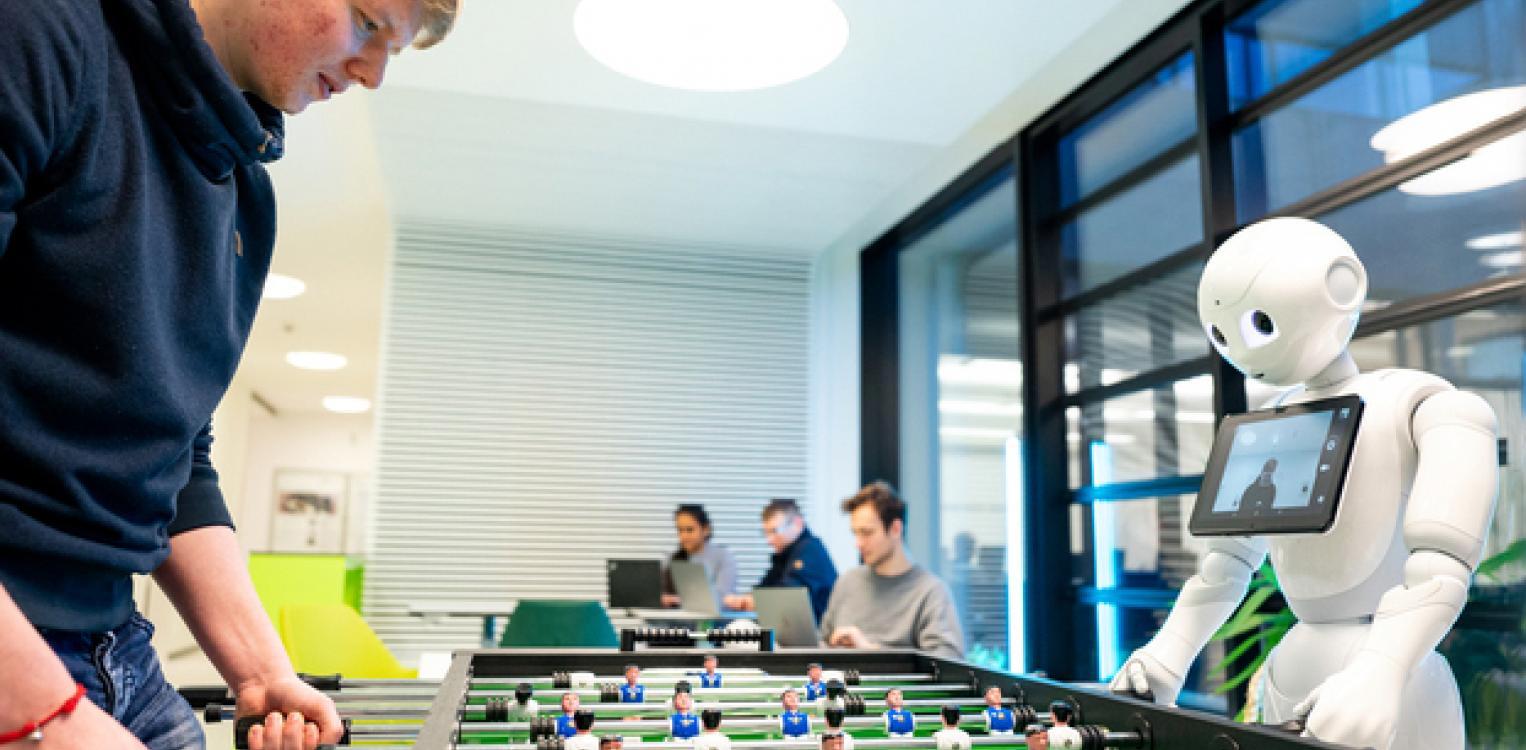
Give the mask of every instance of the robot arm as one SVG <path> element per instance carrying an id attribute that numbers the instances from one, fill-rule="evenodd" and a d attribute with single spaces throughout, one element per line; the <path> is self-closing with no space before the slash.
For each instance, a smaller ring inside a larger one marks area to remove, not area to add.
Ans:
<path id="1" fill-rule="evenodd" d="M 1152 699 L 1161 704 L 1174 704 L 1188 668 L 1212 635 L 1228 618 L 1243 598 L 1253 574 L 1265 557 L 1268 545 L 1262 539 L 1225 537 L 1209 540 L 1209 549 L 1200 563 L 1199 572 L 1185 584 L 1170 614 L 1158 633 L 1150 642 L 1133 653 L 1114 678 L 1111 685 L 1113 691 Z"/>
<path id="2" fill-rule="evenodd" d="M 1369 634 L 1350 664 L 1317 687 L 1296 709 L 1297 714 L 1307 716 L 1307 731 L 1317 738 L 1359 746 L 1386 747 L 1394 730 L 1402 688 L 1417 665 L 1431 652 L 1450 629 L 1464 605 L 1472 573 L 1479 560 L 1494 508 L 1497 483 L 1495 417 L 1487 402 L 1473 394 L 1446 389 L 1423 400 L 1411 419 L 1419 460 L 1402 528 L 1410 556 L 1406 562 L 1404 585 L 1393 588 L 1382 596 Z"/>

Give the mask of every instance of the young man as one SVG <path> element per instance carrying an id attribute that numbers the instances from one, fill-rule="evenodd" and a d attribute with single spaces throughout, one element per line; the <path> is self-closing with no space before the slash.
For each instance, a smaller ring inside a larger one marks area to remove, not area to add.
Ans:
<path id="1" fill-rule="evenodd" d="M 822 542 L 807 529 L 796 502 L 790 499 L 773 499 L 762 512 L 763 533 L 773 552 L 770 568 L 756 587 L 786 587 L 801 586 L 807 589 L 815 618 L 819 621 L 826 608 L 838 572 Z M 734 610 L 750 611 L 756 608 L 754 597 L 750 594 L 725 596 L 725 604 Z"/>
<path id="2" fill-rule="evenodd" d="M 964 643 L 962 630 L 949 588 L 929 571 L 909 560 L 903 541 L 906 506 L 887 482 L 874 482 L 843 502 L 863 564 L 840 576 L 822 622 L 821 633 L 828 646 L 854 648 L 911 648 L 950 658 L 962 658 Z"/>
<path id="3" fill-rule="evenodd" d="M 196 716 L 164 680 L 150 644 L 151 626 L 133 611 L 131 575 L 152 571 L 238 699 L 238 714 L 267 717 L 249 736 L 255 749 L 308 747 L 338 741 L 344 731 L 331 701 L 298 679 L 253 589 L 209 460 L 211 414 L 230 382 L 250 330 L 275 241 L 275 199 L 263 165 L 282 154 L 282 111 L 293 114 L 354 84 L 379 87 L 389 55 L 411 44 L 427 47 L 447 33 L 457 0 L 55 0 L 0 3 L 0 528 L 0 716 L 0 737 L 73 705 L 73 710 L 43 724 L 37 748 L 184 748 L 204 743 Z"/>

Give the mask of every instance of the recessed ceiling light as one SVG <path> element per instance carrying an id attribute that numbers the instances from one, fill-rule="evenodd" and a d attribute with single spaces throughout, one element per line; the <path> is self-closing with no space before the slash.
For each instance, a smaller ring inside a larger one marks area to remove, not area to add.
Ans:
<path id="1" fill-rule="evenodd" d="M 337 370 L 346 366 L 347 358 L 342 355 L 328 352 L 306 351 L 293 351 L 286 354 L 286 361 L 293 366 L 303 369 L 314 370 Z"/>
<path id="2" fill-rule="evenodd" d="M 581 45 L 599 62 L 626 76 L 661 86 L 700 91 L 740 91 L 766 88 L 798 80 L 821 70 L 838 57 L 846 46 L 849 30 L 846 16 L 833 0 L 582 0 L 574 13 L 574 32 Z"/>
<path id="3" fill-rule="evenodd" d="M 347 414 L 363 413 L 369 410 L 371 406 L 370 400 L 365 398 L 349 396 L 325 396 L 322 401 L 324 408 L 332 412 Z"/>
<path id="4" fill-rule="evenodd" d="M 1526 85 L 1491 89 L 1458 96 L 1433 104 L 1401 118 L 1379 130 L 1370 140 L 1371 147 L 1383 153 L 1385 163 L 1394 163 L 1526 108 Z M 1400 185 L 1399 190 L 1408 194 L 1428 196 L 1448 195 L 1476 191 L 1526 178 L 1526 133 L 1517 133 L 1481 147 L 1466 157 Z"/>
<path id="5" fill-rule="evenodd" d="M 263 291 L 263 298 L 277 300 L 291 299 L 305 293 L 306 283 L 297 278 L 271 272 L 267 277 Z"/>
<path id="6" fill-rule="evenodd" d="M 1499 250 L 1523 246 L 1523 231 L 1508 232 L 1479 236 L 1466 241 L 1465 246 L 1473 250 L 1482 251 Z"/>

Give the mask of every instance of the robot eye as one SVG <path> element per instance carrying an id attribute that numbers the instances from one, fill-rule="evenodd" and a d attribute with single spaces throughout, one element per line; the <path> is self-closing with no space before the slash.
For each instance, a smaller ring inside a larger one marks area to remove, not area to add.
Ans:
<path id="1" fill-rule="evenodd" d="M 1248 310 L 1242 316 L 1240 322 L 1240 332 L 1248 348 L 1255 349 L 1270 343 L 1277 338 L 1279 334 L 1271 317 L 1262 310 Z"/>
<path id="2" fill-rule="evenodd" d="M 1212 340 L 1222 347 L 1229 346 L 1226 338 L 1222 331 L 1215 325 L 1210 325 L 1208 332 Z"/>

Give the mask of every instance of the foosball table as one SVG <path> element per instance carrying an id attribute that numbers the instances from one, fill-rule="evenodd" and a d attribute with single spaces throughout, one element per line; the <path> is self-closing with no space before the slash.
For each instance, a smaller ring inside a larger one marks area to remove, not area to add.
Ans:
<path id="1" fill-rule="evenodd" d="M 649 630 L 622 633 L 622 650 L 485 649 L 456 652 L 443 680 L 349 680 L 338 676 L 306 678 L 334 699 L 347 728 L 341 744 L 380 750 L 624 750 L 774 750 L 998 750 L 1002 748 L 1257 750 L 1337 747 L 1276 727 L 1237 723 L 1212 715 L 1163 706 L 1061 682 L 998 671 L 908 650 L 773 649 L 770 634 Z M 231 696 L 189 695 L 209 722 L 232 720 Z M 912 730 L 893 732 L 885 717 L 888 692 L 897 705 L 912 715 Z M 793 731 L 782 720 L 781 694 L 791 687 L 801 700 Z M 706 655 L 718 655 L 721 687 L 704 687 L 700 667 Z M 706 733 L 687 718 L 674 718 L 678 700 L 696 716 L 719 725 Z M 640 691 L 627 690 L 627 667 L 638 667 Z M 252 719 L 244 718 L 234 732 L 240 747 Z M 807 669 L 819 666 L 820 681 L 807 691 Z M 572 726 L 575 712 L 583 712 L 581 733 Z M 986 714 L 995 703 L 999 721 L 992 725 Z"/>

